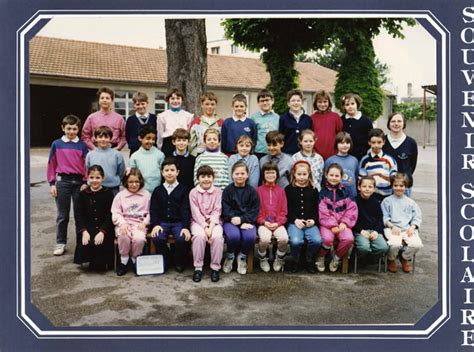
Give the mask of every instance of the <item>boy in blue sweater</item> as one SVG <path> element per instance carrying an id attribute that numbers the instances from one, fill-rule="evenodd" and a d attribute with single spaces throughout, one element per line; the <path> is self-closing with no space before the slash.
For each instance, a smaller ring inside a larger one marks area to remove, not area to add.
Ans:
<path id="1" fill-rule="evenodd" d="M 102 185 L 110 189 L 114 196 L 118 193 L 122 178 L 125 171 L 125 164 L 124 159 L 121 153 L 115 149 L 111 147 L 111 141 L 113 134 L 113 132 L 111 128 L 107 126 L 101 126 L 94 131 L 94 137 L 96 142 L 97 148 L 88 153 L 86 157 L 86 166 L 88 170 L 93 165 L 99 165 L 103 168 L 105 177 Z"/>
<path id="2" fill-rule="evenodd" d="M 279 127 L 279 131 L 285 136 L 284 141 L 284 145 L 281 152 L 292 155 L 299 151 L 299 144 L 298 140 L 301 132 L 305 129 L 313 130 L 312 121 L 311 117 L 303 112 L 303 103 L 304 97 L 302 91 L 298 89 L 292 89 L 287 94 L 287 99 L 289 110 L 288 112 L 280 116 Z"/>
<path id="3" fill-rule="evenodd" d="M 247 101 L 246 97 L 242 94 L 237 94 L 233 97 L 232 102 L 233 116 L 225 120 L 221 128 L 221 151 L 229 156 L 230 155 L 235 153 L 236 142 L 241 135 L 248 135 L 255 145 L 257 138 L 257 132 L 255 123 L 253 120 L 246 117 Z"/>
<path id="4" fill-rule="evenodd" d="M 186 256 L 189 251 L 188 243 L 191 238 L 190 230 L 190 225 L 191 215 L 189 201 L 189 191 L 187 187 L 177 181 L 179 170 L 178 162 L 172 157 L 167 157 L 162 164 L 162 174 L 164 179 L 164 183 L 156 188 L 151 196 L 150 207 L 151 226 L 152 230 L 151 234 L 158 252 L 163 254 L 165 262 L 165 269 L 170 264 L 169 251 L 167 244 L 168 235 L 171 234 L 176 241 L 175 266 L 176 271 L 180 273 L 184 271 L 186 260 Z"/>
<path id="5" fill-rule="evenodd" d="M 139 132 L 141 128 L 145 125 L 149 126 L 156 130 L 157 128 L 157 119 L 156 115 L 152 114 L 147 111 L 148 103 L 148 96 L 142 92 L 138 92 L 133 95 L 132 99 L 134 105 L 135 113 L 127 118 L 125 129 L 125 135 L 130 152 L 130 156 L 140 148 L 141 144 L 139 140 Z"/>
<path id="6" fill-rule="evenodd" d="M 374 195 L 375 189 L 375 179 L 370 176 L 365 176 L 360 179 L 358 186 L 359 194 L 356 198 L 358 212 L 358 217 L 356 225 L 353 230 L 355 234 L 355 244 L 360 257 L 364 257 L 367 255 L 373 255 L 377 257 L 383 256 L 390 249 L 383 236 L 384 231 L 383 216 L 379 199 Z"/>

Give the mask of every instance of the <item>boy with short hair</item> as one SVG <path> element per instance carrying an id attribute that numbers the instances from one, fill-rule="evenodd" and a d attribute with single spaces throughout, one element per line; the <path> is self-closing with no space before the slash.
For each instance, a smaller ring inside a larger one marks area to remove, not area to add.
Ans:
<path id="1" fill-rule="evenodd" d="M 178 164 L 178 168 L 180 171 L 178 175 L 178 182 L 184 185 L 190 190 L 194 187 L 194 174 L 195 157 L 189 153 L 188 148 L 191 136 L 189 131 L 179 128 L 175 130 L 172 136 L 172 142 L 175 147 L 173 154 Z"/>
<path id="2" fill-rule="evenodd" d="M 64 254 L 67 241 L 67 229 L 68 225 L 71 200 L 72 198 L 76 230 L 78 233 L 78 202 L 80 191 L 85 189 L 86 171 L 85 161 L 88 150 L 87 145 L 79 139 L 78 135 L 81 122 L 79 118 L 73 115 L 68 115 L 62 119 L 61 125 L 64 135 L 52 143 L 48 159 L 47 174 L 47 179 L 50 185 L 50 192 L 53 198 L 55 198 L 57 210 L 56 227 L 56 246 L 53 253 L 56 257 Z"/>
<path id="3" fill-rule="evenodd" d="M 201 98 L 201 106 L 202 114 L 200 117 L 196 117 L 191 123 L 190 132 L 191 136 L 189 150 L 192 155 L 196 157 L 205 151 L 206 147 L 204 141 L 204 134 L 208 128 L 216 128 L 219 132 L 224 120 L 216 115 L 216 109 L 218 101 L 217 96 L 212 92 L 205 92 Z"/>
<path id="4" fill-rule="evenodd" d="M 284 136 L 284 145 L 281 152 L 292 155 L 299 151 L 299 145 L 298 141 L 301 131 L 308 129 L 313 130 L 312 121 L 311 117 L 303 112 L 303 103 L 304 97 L 302 91 L 298 89 L 292 89 L 287 94 L 287 102 L 289 109 L 289 111 L 280 116 L 279 125 L 279 130 Z"/>
<path id="5" fill-rule="evenodd" d="M 236 151 L 235 149 L 238 138 L 243 135 L 248 135 L 252 140 L 255 145 L 257 138 L 257 133 L 256 126 L 254 121 L 246 117 L 247 101 L 246 97 L 242 94 L 237 94 L 233 97 L 232 102 L 233 116 L 224 120 L 221 130 L 221 148 L 222 152 L 228 155 L 234 154 Z"/>
<path id="6" fill-rule="evenodd" d="M 261 89 L 257 96 L 257 100 L 260 110 L 251 115 L 250 118 L 255 122 L 257 133 L 257 140 L 255 148 L 255 154 L 259 160 L 268 153 L 266 141 L 266 134 L 271 131 L 278 131 L 280 116 L 273 111 L 274 97 L 272 92 L 266 89 Z"/>
<path id="7" fill-rule="evenodd" d="M 152 193 L 156 187 L 161 184 L 161 166 L 165 157 L 163 153 L 155 146 L 157 135 L 157 131 L 148 125 L 144 125 L 139 132 L 139 140 L 142 146 L 131 157 L 129 161 L 129 167 L 139 169 L 145 181 L 145 185 L 144 187 L 148 192 Z"/>
<path id="8" fill-rule="evenodd" d="M 157 119 L 156 115 L 149 113 L 147 109 L 149 102 L 147 94 L 143 92 L 138 92 L 133 95 L 132 99 L 134 105 L 135 113 L 127 118 L 125 129 L 126 133 L 126 138 L 130 152 L 130 156 L 140 148 L 141 144 L 138 139 L 140 128 L 145 125 L 149 125 L 151 127 L 155 129 L 157 128 Z"/>
<path id="9" fill-rule="evenodd" d="M 369 140 L 368 142 L 370 149 L 366 155 L 361 159 L 359 167 L 359 175 L 360 177 L 369 175 L 374 177 L 376 184 L 376 194 L 382 199 L 388 196 L 392 193 L 390 178 L 392 176 L 397 172 L 397 165 L 395 160 L 389 155 L 384 153 L 382 149 L 385 141 L 384 132 L 378 128 L 374 128 L 369 133 Z"/>
<path id="10" fill-rule="evenodd" d="M 93 113 L 88 116 L 84 124 L 82 131 L 82 139 L 90 150 L 95 149 L 95 141 L 93 134 L 96 129 L 101 126 L 107 126 L 111 128 L 113 132 L 113 136 L 111 140 L 111 146 L 120 151 L 126 144 L 125 129 L 125 122 L 123 116 L 114 111 L 113 112 L 114 93 L 111 89 L 105 87 L 98 89 L 97 94 L 100 110 Z"/>
<path id="11" fill-rule="evenodd" d="M 360 257 L 364 257 L 368 255 L 373 255 L 378 258 L 388 252 L 389 247 L 385 240 L 383 235 L 384 231 L 383 215 L 379 199 L 374 195 L 376 182 L 372 176 L 364 176 L 359 180 L 358 187 L 359 193 L 356 197 L 356 201 L 358 210 L 358 215 L 357 222 L 353 229 L 355 236 L 354 242 Z"/>
<path id="12" fill-rule="evenodd" d="M 118 193 L 120 184 L 125 171 L 125 163 L 122 154 L 118 151 L 110 147 L 110 143 L 113 133 L 113 131 L 107 126 L 101 126 L 94 131 L 94 136 L 97 148 L 88 153 L 86 157 L 86 169 L 93 165 L 99 165 L 103 168 L 105 177 L 102 185 L 110 189 L 114 196 Z"/>
<path id="13" fill-rule="evenodd" d="M 172 234 L 176 242 L 175 263 L 176 271 L 180 273 L 184 271 L 186 259 L 187 247 L 187 242 L 191 239 L 190 228 L 190 224 L 191 216 L 189 200 L 189 191 L 187 187 L 178 182 L 177 178 L 180 172 L 178 164 L 174 157 L 167 157 L 160 168 L 164 179 L 164 183 L 157 187 L 152 193 L 150 205 L 151 226 L 152 230 L 151 234 L 154 242 L 159 253 L 163 254 L 165 261 L 165 268 L 169 265 L 170 261 L 169 254 L 169 250 L 167 245 L 168 235 Z"/>
<path id="14" fill-rule="evenodd" d="M 385 226 L 384 233 L 390 247 L 388 254 L 388 271 L 396 273 L 398 270 L 395 260 L 401 249 L 401 262 L 403 271 L 409 273 L 411 269 L 409 262 L 423 245 L 418 230 L 422 221 L 422 214 L 420 209 L 414 200 L 405 195 L 405 191 L 409 184 L 409 180 L 406 174 L 400 173 L 396 173 L 391 179 L 393 194 L 382 201 L 383 222 Z"/>
<path id="15" fill-rule="evenodd" d="M 294 162 L 291 156 L 282 152 L 282 148 L 284 147 L 284 135 L 277 131 L 269 131 L 266 136 L 266 141 L 268 150 L 268 154 L 260 159 L 260 167 L 262 168 L 265 163 L 269 162 L 273 162 L 278 165 L 279 175 L 278 184 L 284 189 L 290 182 L 290 175 L 292 166 Z"/>

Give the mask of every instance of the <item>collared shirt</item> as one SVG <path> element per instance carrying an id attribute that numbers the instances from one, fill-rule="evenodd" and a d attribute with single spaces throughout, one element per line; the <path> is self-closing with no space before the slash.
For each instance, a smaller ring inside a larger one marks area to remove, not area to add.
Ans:
<path id="1" fill-rule="evenodd" d="M 248 118 L 245 116 L 242 118 L 238 118 L 234 116 L 232 116 L 232 119 L 236 122 L 240 121 L 243 122 Z"/>
<path id="2" fill-rule="evenodd" d="M 350 118 L 358 120 L 361 118 L 362 114 L 359 110 L 356 114 L 357 115 L 352 116 L 347 114 L 345 114 L 345 118 L 348 119 L 352 119 Z"/>
<path id="3" fill-rule="evenodd" d="M 173 150 L 173 156 L 176 156 L 174 157 L 179 156 L 188 157 L 189 155 L 189 151 L 187 151 L 183 154 L 181 154 L 177 153 L 176 149 L 174 152 Z"/>
<path id="4" fill-rule="evenodd" d="M 172 184 L 170 184 L 166 182 L 164 183 L 163 184 L 168 194 L 168 195 L 172 193 L 172 192 L 178 185 L 179 184 L 178 181 L 176 181 Z"/>
<path id="5" fill-rule="evenodd" d="M 404 132 L 400 138 L 395 138 L 390 134 L 392 133 L 388 133 L 387 136 L 387 138 L 391 145 L 394 149 L 398 148 L 405 140 L 407 136 L 406 135 Z"/>
<path id="6" fill-rule="evenodd" d="M 384 154 L 382 151 L 377 154 L 374 153 L 370 150 L 369 152 L 372 158 L 378 157 L 376 158 L 381 158 L 385 155 Z"/>
<path id="7" fill-rule="evenodd" d="M 77 135 L 74 139 L 71 139 L 73 140 L 68 139 L 64 134 L 61 138 L 62 141 L 66 143 L 70 142 L 77 143 L 78 143 L 80 139 L 79 138 Z"/>
<path id="8" fill-rule="evenodd" d="M 146 119 L 149 117 L 149 113 L 147 111 L 145 114 L 141 115 L 137 112 L 136 111 L 135 115 L 137 118 Z"/>

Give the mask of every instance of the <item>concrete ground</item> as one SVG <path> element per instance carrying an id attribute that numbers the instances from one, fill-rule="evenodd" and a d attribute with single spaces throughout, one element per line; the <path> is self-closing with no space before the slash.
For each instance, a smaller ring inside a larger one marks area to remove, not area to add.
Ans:
<path id="1" fill-rule="evenodd" d="M 33 149 L 30 154 L 31 244 L 31 302 L 56 326 L 260 326 L 306 326 L 352 324 L 391 324 L 416 323 L 438 300 L 438 285 L 437 172 L 437 159 L 435 147 L 430 146 L 420 151 L 413 196 L 422 209 L 423 221 L 421 236 L 425 246 L 416 257 L 416 274 L 396 273 L 378 273 L 376 264 L 360 267 L 357 274 L 344 274 L 338 273 L 310 274 L 303 272 L 297 274 L 283 273 L 263 273 L 256 267 L 254 273 L 242 276 L 233 271 L 230 275 L 221 273 L 221 281 L 212 284 L 207 269 L 200 284 L 192 282 L 193 269 L 189 268 L 181 275 L 171 270 L 164 275 L 135 277 L 132 272 L 120 278 L 112 271 L 105 273 L 91 273 L 72 263 L 75 241 L 73 218 L 70 222 L 67 251 L 63 257 L 53 257 L 52 252 L 55 240 L 55 204 L 50 195 L 45 173 L 48 149 Z"/>

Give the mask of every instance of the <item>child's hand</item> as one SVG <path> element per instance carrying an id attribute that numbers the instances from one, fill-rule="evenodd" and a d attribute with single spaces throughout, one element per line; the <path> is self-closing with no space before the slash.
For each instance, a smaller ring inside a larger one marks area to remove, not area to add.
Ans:
<path id="1" fill-rule="evenodd" d="M 376 240 L 378 238 L 379 234 L 375 231 L 374 231 L 370 233 L 368 239 L 372 241 Z"/>
<path id="2" fill-rule="evenodd" d="M 152 229 L 151 236 L 154 237 L 155 237 L 159 235 L 159 234 L 163 232 L 163 228 L 161 226 L 157 225 Z"/>
<path id="3" fill-rule="evenodd" d="M 51 185 L 50 189 L 50 193 L 53 198 L 56 198 L 57 196 L 57 189 L 55 185 Z"/>
<path id="4" fill-rule="evenodd" d="M 232 217 L 231 219 L 231 223 L 236 226 L 240 225 L 241 223 L 241 218 L 239 217 Z"/>
<path id="5" fill-rule="evenodd" d="M 360 234 L 365 238 L 369 239 L 370 241 L 370 233 L 366 230 L 361 230 Z"/>
<path id="6" fill-rule="evenodd" d="M 294 223 L 295 223 L 296 227 L 299 229 L 303 229 L 305 226 L 305 221 L 300 219 L 296 219 Z"/>
<path id="7" fill-rule="evenodd" d="M 204 229 L 204 231 L 208 239 L 212 238 L 211 237 L 212 231 L 210 227 L 211 226 L 206 226 Z"/>
<path id="8" fill-rule="evenodd" d="M 253 227 L 253 225 L 248 223 L 244 223 L 239 227 L 242 229 L 252 229 Z"/>
<path id="9" fill-rule="evenodd" d="M 124 223 L 125 224 L 120 225 L 119 230 L 119 234 L 123 236 L 127 235 L 128 233 L 128 224 Z"/>
<path id="10" fill-rule="evenodd" d="M 103 232 L 99 232 L 95 237 L 94 240 L 94 244 L 97 245 L 101 245 L 103 243 L 104 239 L 104 234 Z"/>
<path id="11" fill-rule="evenodd" d="M 347 225 L 345 223 L 341 222 L 339 225 L 339 229 L 341 233 L 342 232 L 347 229 Z"/>
<path id="12" fill-rule="evenodd" d="M 89 244 L 90 238 L 90 233 L 89 235 L 88 231 L 83 231 L 82 236 L 82 245 L 85 246 Z"/>
<path id="13" fill-rule="evenodd" d="M 395 226 L 394 225 L 391 229 L 391 234 L 397 236 L 401 235 L 401 229 Z"/>
<path id="14" fill-rule="evenodd" d="M 180 236 L 184 236 L 185 237 L 185 241 L 189 241 L 191 239 L 191 235 L 188 229 L 183 228 L 181 231 Z"/>
<path id="15" fill-rule="evenodd" d="M 80 191 L 82 191 L 87 188 L 87 184 L 83 184 L 82 186 L 81 184 Z"/>
<path id="16" fill-rule="evenodd" d="M 147 225 L 146 223 L 139 223 L 141 224 L 137 225 L 137 228 L 141 231 L 146 231 Z"/>
<path id="17" fill-rule="evenodd" d="M 306 222 L 306 226 L 307 228 L 311 227 L 315 225 L 315 221 L 312 219 L 307 219 Z"/>
<path id="18" fill-rule="evenodd" d="M 340 228 L 337 226 L 335 226 L 331 228 L 331 232 L 334 234 L 338 234 L 340 232 Z"/>
<path id="19" fill-rule="evenodd" d="M 407 234 L 409 237 L 414 235 L 416 228 L 414 225 L 411 225 L 407 231 Z"/>

